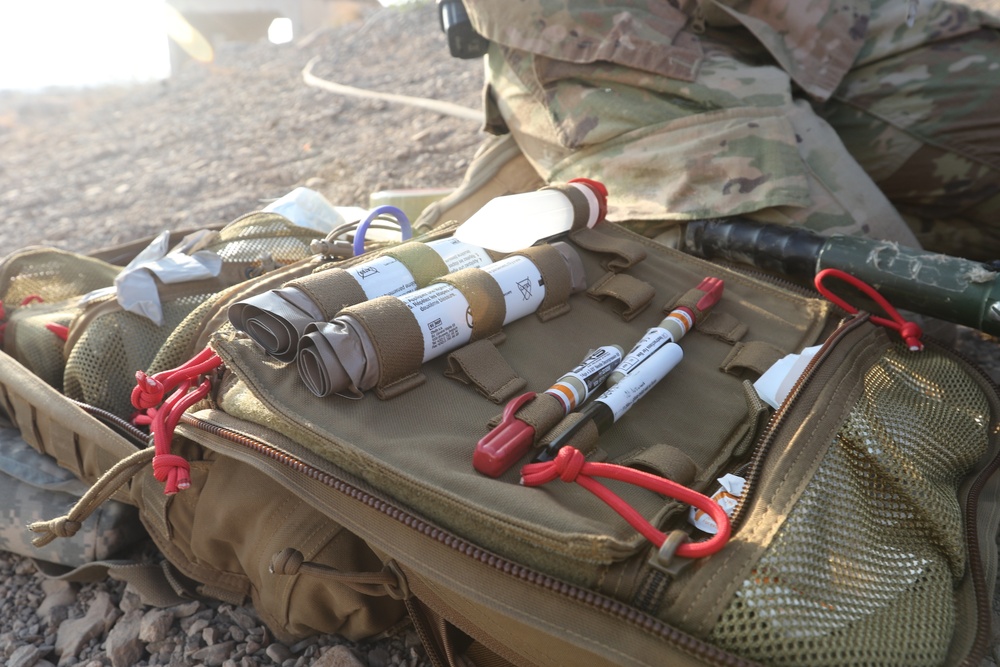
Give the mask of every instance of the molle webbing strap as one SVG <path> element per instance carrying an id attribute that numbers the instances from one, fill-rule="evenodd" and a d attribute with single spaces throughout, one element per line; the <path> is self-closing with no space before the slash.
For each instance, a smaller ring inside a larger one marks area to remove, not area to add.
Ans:
<path id="1" fill-rule="evenodd" d="M 383 399 L 391 398 L 423 383 L 424 377 L 420 372 L 423 356 L 423 337 L 417 320 L 403 302 L 393 296 L 384 296 L 344 309 L 344 314 L 349 315 L 365 329 L 377 354 L 380 371 L 380 380 L 375 389 L 377 395 Z"/>
<path id="2" fill-rule="evenodd" d="M 742 370 L 748 370 L 759 376 L 788 353 L 768 343 L 761 341 L 749 341 L 745 342 L 737 342 L 721 365 L 721 370 L 734 374 L 739 375 Z"/>
<path id="3" fill-rule="evenodd" d="M 560 401 L 552 395 L 545 393 L 538 393 L 533 400 L 527 401 L 515 414 L 516 418 L 532 427 L 535 432 L 534 441 L 535 445 L 566 415 Z M 502 422 L 502 414 L 498 414 L 489 421 L 489 425 L 492 429 Z"/>
<path id="4" fill-rule="evenodd" d="M 602 266 L 609 271 L 618 272 L 628 269 L 646 258 L 647 254 L 646 248 L 640 243 L 619 237 L 614 237 L 603 233 L 593 228 L 584 228 L 571 233 L 570 238 L 576 245 L 589 251 L 609 256 L 602 261 Z"/>
<path id="5" fill-rule="evenodd" d="M 731 344 L 736 343 L 748 332 L 748 326 L 737 318 L 727 313 L 720 311 L 711 311 L 705 319 L 699 321 L 695 330 L 703 334 Z"/>
<path id="6" fill-rule="evenodd" d="M 462 347 L 447 356 L 448 366 L 445 372 L 445 376 L 473 386 L 491 401 L 498 404 L 505 402 L 526 387 L 526 380 L 518 375 L 503 357 L 490 338 L 478 340 Z"/>
<path id="7" fill-rule="evenodd" d="M 532 261 L 540 272 L 545 289 L 545 295 L 536 313 L 537 317 L 544 322 L 568 312 L 570 308 L 568 301 L 572 287 L 571 275 L 565 260 L 557 249 L 550 245 L 545 244 L 528 248 L 512 254 L 523 256 Z"/>
<path id="8" fill-rule="evenodd" d="M 291 287 L 299 290 L 306 294 L 322 312 L 324 321 L 332 320 L 341 309 L 367 301 L 367 296 L 356 280 L 340 267 L 326 270 L 319 271 L 287 283 L 285 287 Z"/>
<path id="9" fill-rule="evenodd" d="M 535 428 L 535 439 L 536 443 L 566 415 L 561 402 L 553 396 L 545 393 L 538 393 L 534 399 L 526 404 L 517 411 L 515 417 Z"/>
<path id="10" fill-rule="evenodd" d="M 459 290 L 468 302 L 472 321 L 471 341 L 483 339 L 501 331 L 506 315 L 506 304 L 502 290 L 493 277 L 481 269 L 475 268 L 467 268 L 436 279 L 434 283 L 445 283 Z"/>
<path id="11" fill-rule="evenodd" d="M 405 266 L 414 278 L 418 289 L 427 286 L 436 278 L 448 273 L 448 267 L 438 253 L 424 243 L 416 242 L 409 242 L 387 249 L 384 254 L 394 258 Z"/>
<path id="12" fill-rule="evenodd" d="M 630 454 L 615 463 L 645 471 L 649 471 L 688 487 L 697 477 L 698 471 L 697 466 L 688 454 L 678 448 L 664 443 L 659 443 Z"/>
<path id="13" fill-rule="evenodd" d="M 598 301 L 603 301 L 610 297 L 618 304 L 616 309 L 624 321 L 629 321 L 642 312 L 649 304 L 655 295 L 655 289 L 648 283 L 635 278 L 628 274 L 608 272 L 594 283 L 587 291 L 588 295 Z"/>

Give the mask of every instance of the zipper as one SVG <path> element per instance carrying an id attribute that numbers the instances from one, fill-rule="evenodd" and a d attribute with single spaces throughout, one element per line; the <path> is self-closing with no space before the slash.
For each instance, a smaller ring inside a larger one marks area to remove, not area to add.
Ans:
<path id="1" fill-rule="evenodd" d="M 781 407 L 771 416 L 749 461 L 739 468 L 746 481 L 745 488 L 731 518 L 732 532 L 736 532 L 746 517 L 746 509 L 762 472 L 763 464 L 780 428 L 787 419 L 798 398 L 809 385 L 820 363 L 831 354 L 834 347 L 846 336 L 868 320 L 868 313 L 861 313 L 838 327 L 808 364 L 793 386 Z M 977 523 L 979 495 L 993 474 L 1000 470 L 1000 450 L 978 475 L 966 495 L 964 507 L 965 540 L 975 598 L 976 614 L 976 635 L 969 653 L 961 663 L 962 667 L 977 667 L 987 654 L 990 646 L 992 609 L 985 579 L 984 567 L 980 555 Z M 985 386 L 992 390 L 995 400 L 991 401 L 995 409 L 1000 395 L 1000 387 L 977 365 L 956 351 L 932 341 L 924 341 L 933 343 L 936 348 L 961 361 L 981 377 Z"/>
<path id="2" fill-rule="evenodd" d="M 998 453 L 984 470 L 977 477 L 969 491 L 964 508 L 965 514 L 966 545 L 969 552 L 969 565 L 976 602 L 977 615 L 975 640 L 969 654 L 961 664 L 965 667 L 977 667 L 986 656 L 990 647 L 992 610 L 985 579 L 985 574 L 979 551 L 977 522 L 978 516 L 978 503 L 979 495 L 991 476 L 1000 468 L 1000 453 Z"/>
<path id="3" fill-rule="evenodd" d="M 998 451 L 990 462 L 979 474 L 973 482 L 965 499 L 964 514 L 966 537 L 966 546 L 969 553 L 969 567 L 976 599 L 977 618 L 975 639 L 969 654 L 961 663 L 962 667 L 978 667 L 989 652 L 991 637 L 992 601 L 989 596 L 983 564 L 980 555 L 977 521 L 979 496 L 991 477 L 1000 469 L 1000 451 Z M 976 363 L 957 350 L 939 344 L 935 342 L 935 346 L 963 362 L 981 377 L 985 385 L 991 389 L 995 400 L 991 402 L 996 409 L 1000 403 L 1000 386 Z"/>
<path id="4" fill-rule="evenodd" d="M 631 624 L 698 658 L 718 667 L 748 667 L 758 664 L 738 657 L 671 627 L 659 619 L 622 602 L 542 573 L 490 552 L 395 505 L 391 502 L 362 489 L 252 436 L 240 433 L 185 412 L 179 420 L 184 424 L 215 437 L 223 443 L 247 449 L 311 478 L 350 498 L 382 513 L 406 527 L 432 539 L 458 553 L 521 581 L 586 605 Z"/>
<path id="5" fill-rule="evenodd" d="M 745 519 L 746 509 L 753 495 L 757 481 L 762 473 L 763 464 L 780 428 L 787 420 L 799 397 L 812 380 L 815 370 L 824 359 L 828 357 L 839 342 L 850 333 L 868 321 L 868 314 L 863 314 L 851 318 L 835 330 L 827 339 L 814 357 L 809 361 L 782 404 L 772 415 L 764 429 L 750 459 L 745 465 L 744 490 L 730 518 L 733 534 L 737 531 Z"/>

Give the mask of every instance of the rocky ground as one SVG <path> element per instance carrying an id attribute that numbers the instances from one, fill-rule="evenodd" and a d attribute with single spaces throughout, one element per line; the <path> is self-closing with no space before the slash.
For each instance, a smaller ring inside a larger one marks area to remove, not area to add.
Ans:
<path id="1" fill-rule="evenodd" d="M 169 81 L 144 86 L 32 94 L 0 93 L 0 246 L 6 251 L 37 243 L 81 252 L 153 235 L 165 229 L 225 223 L 302 185 L 318 190 L 337 206 L 367 206 L 370 193 L 392 188 L 457 186 L 481 138 L 479 123 L 385 102 L 339 96 L 305 85 L 300 73 L 312 57 L 320 57 L 312 72 L 318 77 L 378 91 L 450 101 L 474 109 L 480 108 L 482 62 L 450 58 L 432 3 L 406 7 L 362 10 L 360 19 L 286 45 L 219 43 L 213 65 L 184 64 Z M 11 667 L 126 667 L 150 665 L 376 667 L 425 665 L 426 660 L 416 634 L 406 627 L 386 638 L 357 645 L 326 635 L 287 646 L 275 640 L 251 608 L 199 601 L 164 610 L 147 608 L 120 582 L 78 585 L 42 580 L 29 559 L 0 551 L 0 661 Z"/>
<path id="2" fill-rule="evenodd" d="M 391 188 L 456 186 L 482 136 L 475 122 L 380 101 L 338 96 L 304 84 L 300 73 L 310 58 L 319 57 L 314 73 L 321 78 L 380 91 L 440 99 L 479 109 L 482 62 L 450 59 L 431 3 L 403 8 L 364 10 L 359 20 L 286 45 L 221 43 L 211 66 L 187 62 L 166 82 L 135 87 L 34 94 L 0 93 L 0 247 L 7 251 L 36 243 L 83 251 L 152 235 L 164 229 L 224 223 L 302 185 L 321 191 L 333 204 L 367 206 L 370 193 Z M 342 667 L 426 664 L 416 635 L 407 628 L 379 641 L 354 644 L 319 636 L 289 647 L 276 641 L 250 608 L 196 601 L 166 610 L 147 608 L 120 582 L 74 585 L 42 580 L 28 559 L 0 551 L 0 658 L 13 667 L 86 667 L 140 665 L 262 665 Z M 1000 381 L 997 342 L 963 329 L 956 344 Z"/>

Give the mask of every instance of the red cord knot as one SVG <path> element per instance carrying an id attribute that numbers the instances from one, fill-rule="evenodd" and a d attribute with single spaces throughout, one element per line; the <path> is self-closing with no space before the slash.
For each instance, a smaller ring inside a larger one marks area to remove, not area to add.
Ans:
<path id="1" fill-rule="evenodd" d="M 847 283 L 860 291 L 881 307 L 888 317 L 870 316 L 870 321 L 876 324 L 897 330 L 910 351 L 923 351 L 922 330 L 915 322 L 904 319 L 891 303 L 873 287 L 858 278 L 839 269 L 828 268 L 817 273 L 814 279 L 815 287 L 824 297 L 850 314 L 858 313 L 858 309 L 828 289 L 822 282 L 827 278 L 835 278 Z"/>
<path id="2" fill-rule="evenodd" d="M 922 336 L 922 329 L 916 322 L 910 321 L 904 321 L 899 328 L 899 332 L 905 343 L 911 351 L 919 351 L 923 349 L 923 344 L 921 340 Z"/>
<path id="3" fill-rule="evenodd" d="M 178 491 L 190 488 L 190 466 L 187 460 L 181 456 L 173 454 L 157 454 L 153 457 L 152 464 L 154 477 L 159 481 L 164 483 L 164 491 L 166 495 L 175 495 Z"/>
<path id="4" fill-rule="evenodd" d="M 145 372 L 140 370 L 136 372 L 136 387 L 133 388 L 131 395 L 131 403 L 138 411 L 144 411 L 157 406 L 162 402 L 165 391 L 164 385 L 153 377 L 148 376 Z"/>
<path id="5" fill-rule="evenodd" d="M 580 473 L 586 461 L 585 455 L 576 448 L 568 447 L 562 447 L 553 462 L 560 479 L 564 482 L 571 483 L 575 481 Z"/>
<path id="6" fill-rule="evenodd" d="M 564 482 L 571 483 L 577 480 L 586 463 L 585 455 L 577 449 L 573 447 L 566 446 L 559 450 L 555 458 L 550 461 L 527 464 L 522 469 L 522 478 L 524 486 L 538 486 L 559 478 Z"/>

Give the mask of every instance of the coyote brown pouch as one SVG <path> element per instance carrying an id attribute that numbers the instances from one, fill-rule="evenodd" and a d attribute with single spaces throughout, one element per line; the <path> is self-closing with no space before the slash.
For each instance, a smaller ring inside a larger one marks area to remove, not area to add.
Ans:
<path id="1" fill-rule="evenodd" d="M 593 348 L 614 343 L 627 350 L 683 295 L 708 275 L 725 280 L 722 300 L 679 342 L 685 356 L 672 371 L 592 443 L 590 459 L 635 467 L 711 495 L 727 472 L 746 479 L 728 543 L 713 555 L 692 559 L 677 556 L 672 547 L 708 539 L 688 522 L 688 505 L 633 485 L 612 481 L 607 486 L 669 538 L 660 549 L 582 486 L 555 480 L 537 488 L 519 484 L 520 464 L 494 479 L 473 470 L 472 451 L 497 418 L 499 407 L 474 388 L 448 377 L 449 361 L 440 357 L 421 366 L 426 382 L 383 401 L 370 391 L 358 399 L 314 396 L 293 367 L 275 360 L 226 323 L 210 339 L 223 364 L 210 397 L 182 414 L 171 450 L 191 462 L 191 487 L 168 498 L 147 464 L 121 493 L 135 503 L 155 542 L 198 591 L 232 601 L 249 595 L 279 637 L 338 631 L 354 639 L 378 633 L 409 612 L 433 661 L 454 665 L 460 654 L 475 664 L 553 665 L 978 664 L 988 651 L 996 550 L 1000 397 L 992 383 L 968 363 L 931 343 L 913 353 L 862 314 L 842 321 L 827 302 L 679 253 L 607 223 L 597 229 L 609 242 L 642 246 L 647 255 L 622 273 L 654 290 L 651 308 L 621 308 L 608 293 L 572 295 L 567 313 L 544 321 L 530 315 L 504 326 L 497 354 L 531 391 L 542 392 Z M 819 343 L 822 347 L 777 411 L 766 406 L 751 384 L 779 358 Z M 109 458 L 79 454 L 94 443 L 64 423 L 34 430 L 58 439 L 88 465 Z M 607 254 L 591 239 L 578 247 L 590 285 L 607 276 Z M 22 430 L 43 413 L 18 398 L 15 382 L 2 383 Z"/>
<path id="2" fill-rule="evenodd" d="M 748 479 L 729 544 L 712 556 L 689 561 L 653 547 L 620 517 L 577 485 L 552 482 L 538 489 L 518 485 L 518 465 L 495 480 L 476 473 L 471 464 L 473 449 L 496 416 L 497 406 L 464 384 L 448 379 L 445 359 L 424 364 L 425 384 L 387 400 L 314 397 L 289 367 L 269 359 L 245 337 L 224 325 L 211 342 L 227 368 L 212 405 L 187 412 L 179 431 L 216 454 L 246 458 L 362 539 L 398 570 L 412 596 L 474 639 L 520 664 L 648 664 L 675 657 L 683 664 L 754 661 L 772 664 L 956 664 L 984 653 L 995 568 L 997 392 L 973 367 L 932 345 L 919 354 L 904 349 L 861 315 L 839 326 L 827 303 L 688 257 L 608 224 L 602 232 L 616 240 L 644 245 L 649 255 L 627 271 L 633 279 L 650 284 L 664 307 L 708 275 L 724 278 L 726 291 L 713 312 L 681 341 L 685 359 L 598 440 L 593 456 L 666 476 L 709 495 L 726 472 Z M 544 390 L 594 346 L 616 343 L 627 349 L 664 315 L 654 307 L 627 321 L 613 304 L 577 294 L 568 314 L 543 322 L 531 316 L 505 326 L 501 355 L 534 392 Z M 822 351 L 781 408 L 772 414 L 749 383 L 783 355 L 826 341 Z M 687 522 L 687 506 L 636 486 L 611 483 L 613 490 L 662 531 L 695 541 L 707 539 Z M 606 275 L 602 256 L 579 247 L 590 282 Z"/>

